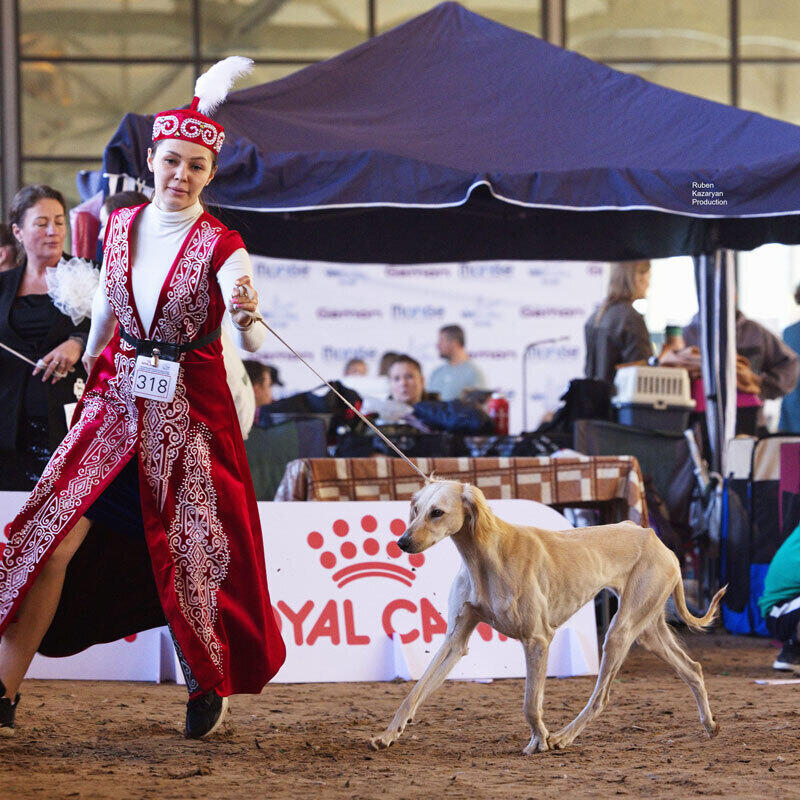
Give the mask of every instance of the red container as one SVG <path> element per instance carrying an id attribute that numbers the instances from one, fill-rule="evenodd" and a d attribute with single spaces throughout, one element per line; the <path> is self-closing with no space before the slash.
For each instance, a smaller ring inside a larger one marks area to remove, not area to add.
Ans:
<path id="1" fill-rule="evenodd" d="M 509 429 L 509 405 L 502 393 L 496 392 L 491 395 L 486 405 L 487 413 L 494 423 L 495 431 L 495 435 L 508 435 Z"/>

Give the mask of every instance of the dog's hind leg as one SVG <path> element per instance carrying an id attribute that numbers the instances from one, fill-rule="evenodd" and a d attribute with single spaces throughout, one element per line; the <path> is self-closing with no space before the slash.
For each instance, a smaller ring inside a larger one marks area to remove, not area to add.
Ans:
<path id="1" fill-rule="evenodd" d="M 628 576 L 625 588 L 620 595 L 619 607 L 606 634 L 598 677 L 594 690 L 587 704 L 573 721 L 549 737 L 548 744 L 551 749 L 559 749 L 567 746 L 581 733 L 588 723 L 602 711 L 607 704 L 613 680 L 623 663 L 632 644 L 643 629 L 651 624 L 654 614 L 661 611 L 669 593 L 663 578 L 663 567 L 651 563 L 637 565 Z"/>
<path id="2" fill-rule="evenodd" d="M 421 678 L 401 704 L 388 728 L 379 735 L 370 739 L 370 746 L 375 750 L 387 747 L 399 738 L 406 726 L 414 717 L 417 709 L 432 692 L 440 686 L 459 659 L 467 653 L 469 638 L 480 620 L 472 606 L 464 603 L 448 628 L 445 640 Z"/>
<path id="3" fill-rule="evenodd" d="M 677 673 L 690 687 L 696 700 L 702 724 L 708 736 L 713 737 L 719 732 L 719 726 L 714 719 L 710 707 L 701 665 L 690 658 L 677 641 L 662 615 L 646 630 L 639 634 L 638 640 L 642 645 L 653 652 L 674 668 Z"/>
<path id="4" fill-rule="evenodd" d="M 551 630 L 549 637 L 537 636 L 523 643 L 526 660 L 526 680 L 524 700 L 524 713 L 531 729 L 531 740 L 522 752 L 527 755 L 548 750 L 548 731 L 543 722 L 543 700 L 546 675 L 548 648 L 553 635 Z"/>
<path id="5" fill-rule="evenodd" d="M 583 730 L 603 709 L 607 703 L 611 684 L 636 637 L 629 624 L 619 624 L 619 610 L 613 619 L 605 638 L 598 676 L 593 692 L 586 705 L 574 720 L 549 737 L 548 742 L 550 749 L 562 749 L 571 743 Z"/>

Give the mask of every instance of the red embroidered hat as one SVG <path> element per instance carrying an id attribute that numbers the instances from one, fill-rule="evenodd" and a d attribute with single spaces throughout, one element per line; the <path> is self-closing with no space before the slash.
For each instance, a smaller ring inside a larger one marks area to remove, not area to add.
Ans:
<path id="1" fill-rule="evenodd" d="M 196 143 L 206 147 L 215 153 L 219 153 L 225 138 L 223 126 L 206 116 L 215 111 L 223 102 L 236 79 L 250 72 L 254 62 L 248 58 L 237 56 L 232 56 L 214 64 L 208 71 L 199 77 L 195 85 L 193 101 L 188 109 L 174 109 L 155 114 L 152 136 L 153 142 L 163 139 L 180 139 Z"/>

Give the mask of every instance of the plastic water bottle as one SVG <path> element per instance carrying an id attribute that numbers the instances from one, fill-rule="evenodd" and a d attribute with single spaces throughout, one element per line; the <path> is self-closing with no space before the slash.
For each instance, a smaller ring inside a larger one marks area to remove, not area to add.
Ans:
<path id="1" fill-rule="evenodd" d="M 508 435 L 509 429 L 509 404 L 501 392 L 493 392 L 487 404 L 487 412 L 489 416 L 493 421 L 496 435 Z"/>

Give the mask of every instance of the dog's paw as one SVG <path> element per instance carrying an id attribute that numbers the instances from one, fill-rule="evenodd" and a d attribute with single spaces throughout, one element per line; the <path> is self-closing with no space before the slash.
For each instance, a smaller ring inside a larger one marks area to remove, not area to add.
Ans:
<path id="1" fill-rule="evenodd" d="M 547 744 L 550 750 L 560 750 L 565 748 L 572 742 L 574 737 L 562 730 L 556 733 L 550 735 L 547 739 Z"/>
<path id="2" fill-rule="evenodd" d="M 372 750 L 379 750 L 387 748 L 400 737 L 400 733 L 388 730 L 379 735 L 370 739 L 369 745 Z"/>
<path id="3" fill-rule="evenodd" d="M 545 752 L 550 749 L 548 745 L 547 736 L 541 737 L 537 736 L 533 736 L 529 744 L 523 749 L 522 753 L 525 755 L 530 755 L 539 752 Z"/>
<path id="4" fill-rule="evenodd" d="M 716 721 L 712 721 L 711 725 L 706 728 L 706 733 L 709 738 L 713 738 L 718 735 L 720 729 L 720 725 Z"/>

